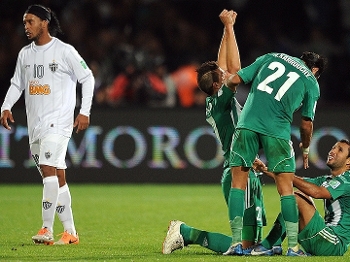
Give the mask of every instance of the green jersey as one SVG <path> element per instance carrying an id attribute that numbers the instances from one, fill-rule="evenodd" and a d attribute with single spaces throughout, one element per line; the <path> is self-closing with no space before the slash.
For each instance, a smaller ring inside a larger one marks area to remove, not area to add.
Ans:
<path id="1" fill-rule="evenodd" d="M 333 231 L 344 244 L 349 245 L 350 243 L 350 179 L 350 172 L 348 170 L 342 174 L 334 177 L 329 175 L 313 178 L 303 178 L 309 182 L 327 188 L 333 198 L 324 200 L 325 215 L 324 219 L 326 225 L 332 229 Z"/>
<path id="2" fill-rule="evenodd" d="M 206 98 L 206 120 L 212 127 L 217 137 L 221 144 L 225 159 L 224 166 L 227 166 L 229 157 L 232 138 L 238 119 L 238 117 L 241 111 L 241 107 L 235 98 L 235 93 L 231 91 L 228 87 L 222 86 L 218 92 L 212 96 Z"/>
<path id="3" fill-rule="evenodd" d="M 256 61 L 247 67 L 243 68 L 237 73 L 241 78 L 244 83 L 251 83 L 251 88 L 236 128 L 243 128 L 272 137 L 290 140 L 291 126 L 294 112 L 301 107 L 301 112 L 302 116 L 314 119 L 316 104 L 320 96 L 319 85 L 314 75 L 301 59 L 281 53 L 269 53 L 257 58 Z"/>

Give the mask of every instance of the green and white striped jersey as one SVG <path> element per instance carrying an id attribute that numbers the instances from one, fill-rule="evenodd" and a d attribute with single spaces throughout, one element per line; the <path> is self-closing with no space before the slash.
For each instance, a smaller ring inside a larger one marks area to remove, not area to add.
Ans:
<path id="1" fill-rule="evenodd" d="M 303 178 L 309 182 L 327 188 L 333 198 L 324 200 L 325 216 L 324 215 L 325 222 L 327 226 L 331 227 L 334 232 L 342 241 L 348 245 L 350 244 L 350 179 L 350 173 L 348 170 L 342 174 L 338 176 L 327 175 L 314 178 Z"/>
<path id="2" fill-rule="evenodd" d="M 233 92 L 227 87 L 224 84 L 217 93 L 212 96 L 206 98 L 206 120 L 212 127 L 217 137 L 221 144 L 225 160 L 224 167 L 228 164 L 227 162 L 229 158 L 231 144 L 232 142 L 232 137 L 241 111 L 241 107 L 235 97 L 235 93 Z"/>

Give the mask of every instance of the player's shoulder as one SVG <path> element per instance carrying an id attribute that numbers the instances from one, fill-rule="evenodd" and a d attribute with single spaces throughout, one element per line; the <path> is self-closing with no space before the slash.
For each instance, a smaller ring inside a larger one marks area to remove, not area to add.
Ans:
<path id="1" fill-rule="evenodd" d="M 350 171 L 348 171 L 344 172 L 344 174 L 342 176 L 346 181 L 347 182 L 349 183 L 350 181 Z"/>
<path id="2" fill-rule="evenodd" d="M 273 59 L 282 58 L 287 56 L 290 57 L 290 56 L 284 53 L 274 52 L 268 52 L 270 53 L 266 53 L 262 55 L 261 54 L 259 58 L 269 59 Z"/>
<path id="3" fill-rule="evenodd" d="M 270 63 L 275 61 L 279 61 L 283 63 L 287 56 L 288 57 L 292 57 L 288 55 L 283 53 L 270 52 L 268 53 L 263 54 L 258 57 L 257 56 L 256 62 L 263 64 L 270 64 Z"/>
<path id="4" fill-rule="evenodd" d="M 52 39 L 55 41 L 54 44 L 59 47 L 63 49 L 70 50 L 75 50 L 74 46 L 61 40 L 57 38 Z"/>
<path id="5" fill-rule="evenodd" d="M 29 56 L 30 56 L 31 53 L 33 49 L 32 44 L 31 42 L 30 44 L 28 44 L 22 47 L 18 53 L 18 61 L 16 62 L 22 61 L 22 62 Z"/>
<path id="6" fill-rule="evenodd" d="M 285 53 L 279 52 L 271 52 L 266 54 L 266 57 L 270 59 L 278 60 L 282 62 L 291 64 L 296 63 L 302 63 L 302 60 L 300 58 L 296 57 L 293 56 Z"/>
<path id="7" fill-rule="evenodd" d="M 32 43 L 28 44 L 22 47 L 20 51 L 19 50 L 19 54 L 21 54 L 28 51 L 32 49 Z"/>

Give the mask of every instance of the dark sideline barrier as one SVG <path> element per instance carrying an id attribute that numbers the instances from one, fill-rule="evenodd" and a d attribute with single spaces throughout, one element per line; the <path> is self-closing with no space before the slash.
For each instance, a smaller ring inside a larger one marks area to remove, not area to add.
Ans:
<path id="1" fill-rule="evenodd" d="M 84 183 L 219 183 L 221 178 L 222 164 L 221 147 L 217 142 L 210 126 L 206 123 L 204 109 L 154 109 L 136 108 L 134 109 L 106 109 L 93 110 L 91 117 L 91 125 L 86 131 L 78 134 L 74 133 L 70 142 L 66 159 L 68 167 L 67 174 L 69 182 Z M 292 135 L 297 162 L 297 174 L 301 176 L 314 176 L 328 173 L 325 161 L 329 150 L 336 141 L 349 136 L 349 130 L 347 121 L 348 115 L 348 110 L 334 110 L 318 108 L 314 124 L 314 134 L 310 150 L 310 169 L 303 170 L 301 156 L 298 146 L 300 116 L 296 113 L 292 129 Z M 24 183 L 41 182 L 41 178 L 30 156 L 24 110 L 15 109 L 13 113 L 16 122 L 9 131 L 0 126 L 0 183 Z M 265 183 L 272 183 L 272 179 L 264 178 Z"/>

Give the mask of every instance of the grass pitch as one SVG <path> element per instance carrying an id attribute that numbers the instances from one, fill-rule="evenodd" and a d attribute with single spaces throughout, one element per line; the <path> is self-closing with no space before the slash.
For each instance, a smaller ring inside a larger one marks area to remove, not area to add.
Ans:
<path id="1" fill-rule="evenodd" d="M 41 208 L 42 184 L 28 185 L 0 185 L 0 228 L 1 232 L 0 241 L 0 261 L 171 261 L 288 261 L 292 260 L 299 261 L 348 261 L 350 257 L 349 252 L 342 257 L 323 257 L 289 258 L 285 256 L 265 257 L 224 257 L 202 247 L 193 245 L 168 255 L 161 254 L 162 243 L 166 233 L 169 221 L 173 219 L 179 219 L 192 226 L 201 229 L 229 234 L 228 218 L 227 209 L 221 191 L 220 185 L 121 185 L 69 184 L 73 200 L 72 204 L 75 221 L 80 238 L 80 244 L 68 246 L 46 246 L 33 244 L 31 238 L 41 228 Z M 268 221 L 268 225 L 263 231 L 267 233 L 279 211 L 280 205 L 279 198 L 274 185 L 264 185 L 264 195 Z M 55 236 L 62 232 L 62 226 L 56 216 L 54 231 Z M 321 211 L 321 202 L 316 202 Z M 59 239 L 58 235 L 55 240 Z"/>

